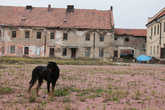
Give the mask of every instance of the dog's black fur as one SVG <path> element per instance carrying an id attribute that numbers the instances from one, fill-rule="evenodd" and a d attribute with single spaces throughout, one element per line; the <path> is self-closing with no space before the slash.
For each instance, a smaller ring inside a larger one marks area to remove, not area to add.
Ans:
<path id="1" fill-rule="evenodd" d="M 56 63 L 54 62 L 48 62 L 48 65 L 46 66 L 38 66 L 33 69 L 32 74 L 32 78 L 30 82 L 28 83 L 30 84 L 28 92 L 32 91 L 31 90 L 31 89 L 38 79 L 37 92 L 36 90 L 38 96 L 39 87 L 40 88 L 43 82 L 43 80 L 46 80 L 47 82 L 47 90 L 49 94 L 50 92 L 50 84 L 52 84 L 52 92 L 54 92 L 55 84 L 56 86 L 56 81 L 58 80 L 59 76 L 60 70 Z"/>

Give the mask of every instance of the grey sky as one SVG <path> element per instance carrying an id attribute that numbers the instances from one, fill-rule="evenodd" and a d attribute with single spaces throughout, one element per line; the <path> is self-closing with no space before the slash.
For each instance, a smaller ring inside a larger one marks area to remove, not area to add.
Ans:
<path id="1" fill-rule="evenodd" d="M 147 23 L 147 18 L 152 16 L 160 10 L 165 7 L 165 0 L 0 0 L 0 5 L 22 6 L 31 5 L 38 7 L 47 7 L 49 3 L 50 4 L 54 7 L 61 8 L 66 8 L 66 5 L 71 4 L 72 4 L 76 7 L 75 8 L 87 9 L 91 9 L 106 10 L 110 9 L 111 4 L 112 5 L 114 10 L 113 13 L 114 13 L 115 27 L 120 28 L 145 28 L 145 24 Z"/>

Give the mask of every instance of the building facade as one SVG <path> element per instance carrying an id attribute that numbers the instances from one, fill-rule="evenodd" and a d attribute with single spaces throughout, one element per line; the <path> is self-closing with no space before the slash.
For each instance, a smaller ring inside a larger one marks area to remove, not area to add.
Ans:
<path id="1" fill-rule="evenodd" d="M 157 13 L 157 14 L 152 17 L 148 18 L 148 23 L 146 24 L 147 28 L 147 41 L 146 50 L 147 50 L 146 52 L 148 56 L 150 56 L 158 58 L 158 59 L 165 58 L 165 8 L 164 8 Z"/>
<path id="2" fill-rule="evenodd" d="M 74 9 L 74 5 L 68 5 L 66 9 L 60 8 L 51 8 L 51 5 L 49 5 L 48 8 L 39 8 L 30 6 L 22 7 L 0 6 L 0 56 L 18 56 L 41 57 L 47 57 L 70 58 L 111 58 L 113 55 L 113 51 L 112 44 L 114 40 L 114 28 L 112 7 L 108 10 L 98 10 L 78 9 Z"/>
<path id="3" fill-rule="evenodd" d="M 146 38 L 146 29 L 122 29 L 116 28 L 115 31 L 115 44 L 114 48 L 115 48 L 114 52 L 114 56 L 119 58 L 124 56 L 129 55 L 135 57 L 136 57 L 142 54 L 145 54 Z"/>

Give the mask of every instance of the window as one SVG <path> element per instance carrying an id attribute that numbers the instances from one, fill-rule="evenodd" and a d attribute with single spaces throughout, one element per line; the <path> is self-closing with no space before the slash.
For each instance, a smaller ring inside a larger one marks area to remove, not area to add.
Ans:
<path id="1" fill-rule="evenodd" d="M 25 31 L 25 38 L 28 38 L 26 39 L 30 38 L 30 31 Z"/>
<path id="2" fill-rule="evenodd" d="M 41 32 L 37 32 L 37 39 L 41 39 Z"/>
<path id="3" fill-rule="evenodd" d="M 152 45 L 150 48 L 150 53 L 152 56 Z"/>
<path id="4" fill-rule="evenodd" d="M 67 56 L 67 48 L 63 48 L 62 54 L 63 56 Z"/>
<path id="5" fill-rule="evenodd" d="M 157 30 L 157 34 L 159 34 L 159 25 L 158 23 Z"/>
<path id="6" fill-rule="evenodd" d="M 67 33 L 63 33 L 63 40 L 67 40 L 68 38 L 68 34 Z"/>
<path id="7" fill-rule="evenodd" d="M 165 21 L 164 23 L 164 33 L 165 31 Z"/>
<path id="8" fill-rule="evenodd" d="M 51 32 L 50 35 L 50 39 L 54 39 L 54 32 Z"/>
<path id="9" fill-rule="evenodd" d="M 159 54 L 159 46 L 157 46 L 157 54 Z"/>
<path id="10" fill-rule="evenodd" d="M 91 56 L 90 55 L 91 48 L 90 47 L 86 47 L 85 50 L 85 56 L 87 57 Z"/>
<path id="11" fill-rule="evenodd" d="M 151 27 L 151 37 L 153 33 L 153 27 Z"/>
<path id="12" fill-rule="evenodd" d="M 156 26 L 154 26 L 154 35 L 156 35 Z"/>
<path id="13" fill-rule="evenodd" d="M 49 51 L 49 55 L 50 57 L 54 57 L 55 53 L 54 55 L 55 49 L 54 48 L 50 48 Z"/>
<path id="14" fill-rule="evenodd" d="M 101 34 L 100 39 L 101 42 L 104 41 L 104 36 L 102 35 Z"/>
<path id="15" fill-rule="evenodd" d="M 16 31 L 12 31 L 12 38 L 16 38 Z"/>
<path id="16" fill-rule="evenodd" d="M 0 38 L 2 33 L 0 29 Z"/>
<path id="17" fill-rule="evenodd" d="M 103 48 L 99 48 L 99 57 L 103 57 L 104 55 L 104 49 Z"/>
<path id="18" fill-rule="evenodd" d="M 125 41 L 128 42 L 129 42 L 129 38 L 125 38 Z"/>
<path id="19" fill-rule="evenodd" d="M 15 46 L 10 46 L 10 53 L 15 53 Z"/>
<path id="20" fill-rule="evenodd" d="M 86 41 L 90 41 L 90 33 L 87 33 L 85 39 Z"/>
<path id="21" fill-rule="evenodd" d="M 117 35 L 116 37 L 115 35 L 114 40 L 118 40 Z"/>
<path id="22" fill-rule="evenodd" d="M 29 55 L 29 47 L 24 47 L 24 55 Z"/>

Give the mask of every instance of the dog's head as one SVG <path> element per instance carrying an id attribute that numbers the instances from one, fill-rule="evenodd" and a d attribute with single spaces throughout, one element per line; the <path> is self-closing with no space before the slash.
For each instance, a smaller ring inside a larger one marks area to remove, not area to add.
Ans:
<path id="1" fill-rule="evenodd" d="M 48 62 L 47 68 L 50 70 L 54 70 L 57 66 L 56 62 Z"/>

